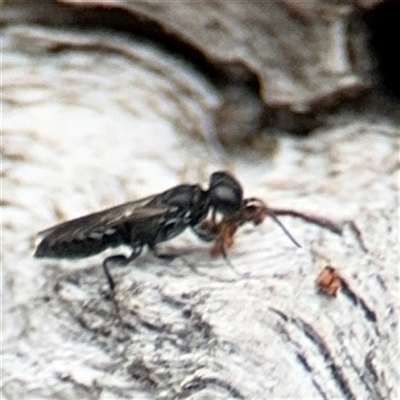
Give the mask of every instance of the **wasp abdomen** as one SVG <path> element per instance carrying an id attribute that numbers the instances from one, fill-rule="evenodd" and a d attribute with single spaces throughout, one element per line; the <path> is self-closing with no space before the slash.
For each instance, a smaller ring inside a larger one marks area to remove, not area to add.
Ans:
<path id="1" fill-rule="evenodd" d="M 97 254 L 104 250 L 103 246 L 101 246 L 101 242 L 94 240 L 87 239 L 82 241 L 77 240 L 73 240 L 68 242 L 61 242 L 50 244 L 45 240 L 41 242 L 35 254 L 35 257 L 67 258 L 76 258 L 85 257 Z"/>
<path id="2" fill-rule="evenodd" d="M 91 233 L 86 237 L 77 239 L 72 237 L 68 240 L 56 240 L 51 234 L 43 239 L 40 243 L 35 253 L 35 257 L 66 258 L 74 259 L 75 258 L 87 257 L 98 254 L 107 249 L 110 248 L 125 244 L 129 244 L 130 235 L 125 235 L 125 232 L 113 230 L 108 232 L 107 231 L 99 233 L 95 232 Z"/>

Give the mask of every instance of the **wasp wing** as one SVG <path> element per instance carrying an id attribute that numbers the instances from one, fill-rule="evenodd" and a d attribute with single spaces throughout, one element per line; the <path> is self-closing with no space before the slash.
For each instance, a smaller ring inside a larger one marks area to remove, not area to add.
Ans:
<path id="1" fill-rule="evenodd" d="M 43 238 L 39 244 L 35 253 L 35 257 L 84 257 L 98 253 L 110 247 L 115 247 L 123 244 L 134 245 L 133 241 L 138 243 L 151 245 L 157 242 L 168 240 L 183 231 L 193 219 L 191 212 L 193 197 L 205 196 L 205 192 L 197 185 L 190 185 L 182 184 L 158 194 L 135 201 L 127 203 L 59 224 L 40 233 Z M 203 215 L 196 215 L 197 220 Z"/>
<path id="2" fill-rule="evenodd" d="M 51 246 L 56 243 L 69 242 L 75 240 L 83 240 L 91 235 L 101 235 L 107 231 L 111 230 L 122 224 L 129 222 L 142 221 L 148 218 L 153 218 L 157 216 L 163 216 L 168 209 L 167 206 L 147 207 L 145 206 L 157 196 L 151 196 L 140 200 L 126 203 L 98 212 L 94 213 L 59 224 L 40 232 L 38 234 L 47 244 Z"/>

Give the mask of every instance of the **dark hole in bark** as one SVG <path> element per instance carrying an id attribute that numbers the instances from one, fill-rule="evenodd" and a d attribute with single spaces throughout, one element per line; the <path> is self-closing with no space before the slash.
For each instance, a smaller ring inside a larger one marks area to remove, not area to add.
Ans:
<path id="1" fill-rule="evenodd" d="M 378 6 L 364 14 L 363 18 L 370 32 L 369 46 L 376 63 L 376 71 L 379 82 L 383 87 L 385 93 L 400 100 L 400 59 L 398 56 L 398 50 L 400 39 L 400 2 L 397 0 L 383 2 Z"/>

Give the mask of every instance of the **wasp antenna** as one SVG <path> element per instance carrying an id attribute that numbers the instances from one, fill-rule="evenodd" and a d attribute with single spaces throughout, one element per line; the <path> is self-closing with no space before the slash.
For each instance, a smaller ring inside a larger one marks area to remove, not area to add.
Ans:
<path id="1" fill-rule="evenodd" d="M 273 212 L 267 208 L 265 208 L 265 213 L 273 219 L 280 227 L 283 231 L 295 245 L 299 248 L 301 248 L 301 246 L 294 238 L 283 224 Z"/>

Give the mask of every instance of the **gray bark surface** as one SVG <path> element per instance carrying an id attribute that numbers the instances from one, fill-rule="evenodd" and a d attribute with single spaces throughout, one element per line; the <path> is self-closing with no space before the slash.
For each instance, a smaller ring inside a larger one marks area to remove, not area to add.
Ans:
<path id="1" fill-rule="evenodd" d="M 399 114 L 388 119 L 386 103 L 357 112 L 349 111 L 331 116 L 329 123 L 305 139 L 284 135 L 271 141 L 260 132 L 260 142 L 226 150 L 214 136 L 214 114 L 224 102 L 226 94 L 190 65 L 153 44 L 114 33 L 35 25 L 16 19 L 3 29 L 2 206 L 2 396 L 6 399 L 193 399 L 240 398 L 244 399 L 293 398 L 398 399 L 399 235 Z M 325 221 L 319 225 L 308 219 L 285 215 L 280 218 L 303 248 L 298 250 L 269 219 L 260 227 L 245 226 L 239 230 L 228 260 L 210 258 L 208 245 L 199 241 L 189 232 L 161 246 L 162 252 L 177 254 L 173 261 L 161 260 L 146 252 L 129 266 L 111 268 L 117 287 L 111 296 L 101 266 L 104 255 L 75 261 L 33 259 L 36 232 L 62 221 L 165 190 L 182 182 L 202 184 L 206 189 L 209 173 L 222 169 L 230 170 L 243 184 L 246 196 L 262 197 L 275 209 L 298 211 Z M 332 264 L 345 282 L 335 298 L 319 294 L 314 282 L 321 268 Z M 211 55 L 216 58 L 218 43 L 209 37 Z M 211 21 L 204 4 L 198 22 Z M 260 58 L 258 74 L 270 74 Z M 168 5 L 156 3 L 153 11 Z"/>
<path id="2" fill-rule="evenodd" d="M 363 4 L 316 0 L 304 2 L 285 0 L 263 2 L 211 1 L 194 2 L 168 1 L 163 2 L 145 1 L 136 2 L 120 0 L 110 2 L 96 1 L 43 0 L 38 3 L 9 2 L 2 18 L 9 23 L 42 23 L 56 27 L 67 26 L 71 28 L 114 29 L 135 37 L 139 36 L 153 40 L 173 53 L 184 58 L 218 84 L 223 101 L 214 111 L 215 133 L 223 143 L 228 143 L 253 136 L 266 127 L 300 133 L 306 133 L 326 122 L 326 115 L 344 103 L 360 98 L 372 87 L 371 70 L 373 66 L 366 50 L 367 36 L 364 26 L 357 17 Z"/>

